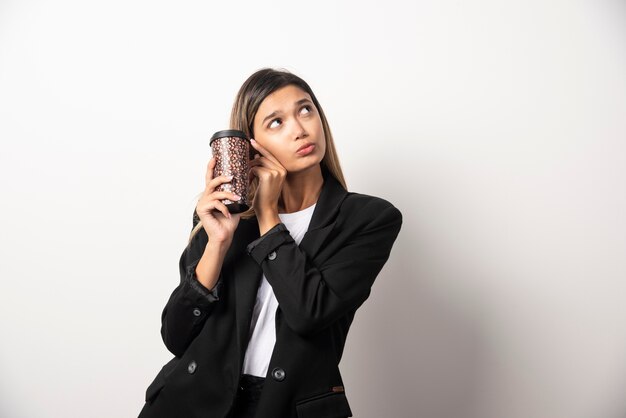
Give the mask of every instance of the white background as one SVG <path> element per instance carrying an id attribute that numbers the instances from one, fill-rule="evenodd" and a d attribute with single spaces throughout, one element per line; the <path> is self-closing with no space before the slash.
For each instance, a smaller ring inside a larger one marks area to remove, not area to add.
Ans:
<path id="1" fill-rule="evenodd" d="M 626 4 L 618 0 L 560 1 L 356 1 L 276 2 L 0 0 L 0 416 L 10 418 L 59 417 L 131 417 L 139 414 L 147 385 L 170 357 L 159 336 L 161 309 L 179 280 L 177 263 L 188 236 L 197 194 L 203 190 L 210 134 L 227 126 L 230 107 L 240 85 L 253 71 L 266 66 L 287 68 L 307 80 L 323 105 L 331 125 L 350 190 L 387 198 L 403 212 L 404 224 L 390 258 L 374 286 L 372 295 L 356 316 L 341 365 L 351 406 L 357 418 L 614 418 L 626 416 L 626 124 Z"/>

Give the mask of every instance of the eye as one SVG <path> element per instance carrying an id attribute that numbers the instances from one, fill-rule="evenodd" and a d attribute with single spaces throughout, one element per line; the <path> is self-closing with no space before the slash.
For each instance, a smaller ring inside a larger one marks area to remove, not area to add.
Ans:
<path id="1" fill-rule="evenodd" d="M 311 107 L 310 105 L 306 105 L 301 109 L 301 113 L 307 114 L 311 113 L 312 108 Z M 308 111 L 304 112 L 302 112 L 306 109 Z"/>
<path id="2" fill-rule="evenodd" d="M 274 119 L 273 119 L 268 126 L 269 128 L 273 128 L 274 126 L 274 122 L 278 122 L 282 121 L 278 118 Z"/>

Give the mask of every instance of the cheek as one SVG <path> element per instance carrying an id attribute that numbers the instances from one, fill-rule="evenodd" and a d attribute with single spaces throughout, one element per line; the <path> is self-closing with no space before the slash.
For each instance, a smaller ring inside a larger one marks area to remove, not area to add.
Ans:
<path id="1" fill-rule="evenodd" d="M 289 157 L 284 149 L 277 149 L 273 154 L 280 163 L 284 166 L 289 161 Z"/>
<path id="2" fill-rule="evenodd" d="M 321 138 L 320 142 L 321 144 L 321 148 L 322 146 L 325 152 L 326 144 L 326 139 L 325 134 L 323 128 L 323 127 L 320 123 L 319 130 L 319 137 Z"/>
<path id="3" fill-rule="evenodd" d="M 324 155 L 325 157 L 326 151 L 326 145 L 325 141 L 322 141 L 320 149 L 321 152 L 320 153 L 323 159 Z"/>

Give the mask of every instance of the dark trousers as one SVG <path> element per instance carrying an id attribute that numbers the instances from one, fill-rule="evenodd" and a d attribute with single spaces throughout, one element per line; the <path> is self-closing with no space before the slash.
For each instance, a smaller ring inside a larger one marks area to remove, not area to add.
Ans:
<path id="1" fill-rule="evenodd" d="M 233 407 L 228 418 L 253 418 L 258 404 L 265 379 L 261 377 L 247 375 L 243 375 L 240 380 L 240 384 L 237 393 Z"/>

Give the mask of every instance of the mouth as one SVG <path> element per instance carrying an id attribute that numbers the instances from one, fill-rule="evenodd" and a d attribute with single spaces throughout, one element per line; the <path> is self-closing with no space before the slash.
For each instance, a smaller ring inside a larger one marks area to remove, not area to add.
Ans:
<path id="1" fill-rule="evenodd" d="M 297 152 L 303 150 L 303 149 L 308 147 L 312 145 L 312 143 L 306 142 L 308 143 L 304 143 L 297 151 Z"/>
<path id="2" fill-rule="evenodd" d="M 313 151 L 313 150 L 315 147 L 315 145 L 311 143 L 305 143 L 304 145 L 299 148 L 296 152 L 299 155 L 306 155 Z"/>

